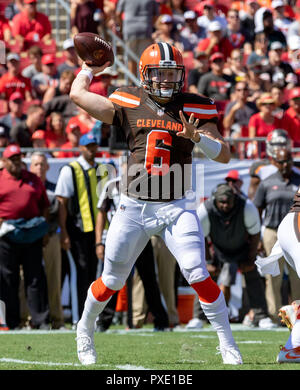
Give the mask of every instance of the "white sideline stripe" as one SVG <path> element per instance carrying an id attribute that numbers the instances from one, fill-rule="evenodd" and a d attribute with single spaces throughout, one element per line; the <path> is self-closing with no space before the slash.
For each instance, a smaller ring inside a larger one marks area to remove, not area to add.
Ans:
<path id="1" fill-rule="evenodd" d="M 136 366 L 128 364 L 124 365 L 116 365 L 116 368 L 123 370 L 151 370 L 142 366 Z"/>
<path id="2" fill-rule="evenodd" d="M 0 358 L 0 362 L 9 363 L 27 364 L 36 365 L 58 366 L 74 366 L 78 367 L 82 366 L 82 364 L 76 363 L 60 363 L 50 362 L 30 361 L 22 360 L 18 359 L 6 358 Z M 128 364 L 124 365 L 118 365 L 114 366 L 118 369 L 123 370 L 150 370 L 142 366 L 136 366 Z M 100 366 L 104 367 L 108 367 L 111 365 L 107 364 L 103 364 Z"/>
<path id="3" fill-rule="evenodd" d="M 25 364 L 41 365 L 58 366 L 82 366 L 81 364 L 73 363 L 61 363 L 49 362 L 33 361 L 29 361 L 17 359 L 7 358 L 0 358 L 0 362 L 14 363 Z"/>

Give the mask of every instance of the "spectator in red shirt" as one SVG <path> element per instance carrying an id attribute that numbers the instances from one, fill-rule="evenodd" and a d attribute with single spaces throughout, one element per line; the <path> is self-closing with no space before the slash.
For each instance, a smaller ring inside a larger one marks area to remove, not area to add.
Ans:
<path id="1" fill-rule="evenodd" d="M 98 77 L 95 77 L 90 85 L 89 90 L 91 92 L 93 92 L 106 97 L 113 91 L 110 91 L 110 90 L 112 86 L 111 84 L 113 80 L 118 78 L 118 72 L 114 71 L 110 66 L 103 71 L 101 73 Z"/>
<path id="2" fill-rule="evenodd" d="M 33 242 L 17 243 L 10 240 L 6 235 L 0 236 L 0 272 L 1 276 L 0 291 L 0 299 L 6 304 L 6 318 L 7 326 L 11 329 L 17 328 L 20 324 L 19 281 L 20 269 L 20 265 L 22 265 L 28 305 L 31 317 L 30 324 L 32 328 L 44 329 L 48 327 L 49 315 L 46 278 L 42 262 L 43 256 L 42 254 L 43 242 L 42 238 L 38 238 Z M 4 163 L 4 167 L 0 172 L 0 225 L 7 220 L 15 220 L 23 218 L 27 221 L 35 217 L 46 216 L 49 208 L 49 202 L 45 188 L 40 179 L 34 174 L 22 168 L 21 149 L 16 145 L 8 145 L 3 152 Z"/>
<path id="3" fill-rule="evenodd" d="M 245 36 L 241 28 L 241 25 L 238 10 L 232 9 L 231 8 L 228 12 L 227 17 L 227 25 L 225 34 L 228 39 L 234 48 L 242 48 L 244 44 L 245 40 Z"/>
<path id="4" fill-rule="evenodd" d="M 23 77 L 20 72 L 20 56 L 16 53 L 9 53 L 7 56 L 7 66 L 8 70 L 0 79 L 0 94 L 2 98 L 9 100 L 12 93 L 16 92 L 20 92 L 23 98 L 27 101 L 32 101 L 32 92 L 30 79 Z"/>
<path id="5" fill-rule="evenodd" d="M 37 11 L 37 0 L 24 0 L 24 10 L 13 17 L 12 22 L 12 33 L 14 37 L 20 44 L 22 48 L 27 48 L 33 44 L 37 44 L 41 40 L 47 42 L 51 37 L 52 27 L 47 15 L 44 14 Z"/>
<path id="6" fill-rule="evenodd" d="M 275 100 L 271 94 L 265 91 L 257 101 L 256 105 L 259 110 L 259 112 L 251 116 L 249 122 L 249 138 L 262 137 L 266 137 L 272 131 L 276 129 L 282 129 L 289 130 L 289 126 L 284 120 L 279 118 L 275 116 L 273 112 L 275 108 Z M 258 141 L 252 141 L 248 146 L 247 156 L 254 158 L 260 157 L 258 155 Z M 261 143 L 261 152 L 265 152 L 265 147 L 264 143 Z"/>
<path id="7" fill-rule="evenodd" d="M 233 47 L 228 38 L 224 37 L 223 34 L 222 26 L 219 21 L 214 21 L 209 24 L 208 29 L 208 37 L 200 41 L 197 47 L 197 51 L 203 51 L 209 56 L 216 52 L 220 52 L 224 55 L 225 61 L 230 55 Z"/>
<path id="8" fill-rule="evenodd" d="M 75 116 L 71 118 L 70 119 L 67 125 L 66 130 L 67 134 L 71 127 L 75 125 L 79 127 L 81 134 L 82 135 L 87 133 L 92 129 L 95 124 L 96 120 L 92 117 L 84 110 L 80 108 L 78 110 L 78 115 Z"/>
<path id="9" fill-rule="evenodd" d="M 60 146 L 62 150 L 67 149 L 71 149 L 80 147 L 79 146 L 79 142 L 80 138 L 82 135 L 79 126 L 75 124 L 69 126 L 66 130 L 67 136 L 68 141 L 64 144 Z M 67 158 L 78 157 L 80 154 L 80 152 L 74 152 L 70 151 L 70 152 L 66 151 L 62 151 L 57 153 L 56 157 L 59 158 Z"/>
<path id="10" fill-rule="evenodd" d="M 0 16 L 0 40 L 5 40 L 3 41 L 8 42 L 10 41 L 12 36 L 10 27 L 9 22 L 6 18 L 1 15 Z"/>
<path id="11" fill-rule="evenodd" d="M 299 147 L 300 145 L 300 87 L 293 88 L 290 93 L 289 102 L 290 107 L 285 111 L 283 118 L 284 121 L 290 124 L 290 130 L 289 132 L 291 137 L 293 141 L 293 146 L 295 147 Z"/>

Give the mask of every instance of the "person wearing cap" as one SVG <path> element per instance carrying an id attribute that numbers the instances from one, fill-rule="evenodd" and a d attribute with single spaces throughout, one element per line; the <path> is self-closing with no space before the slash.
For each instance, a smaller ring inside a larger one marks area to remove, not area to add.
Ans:
<path id="1" fill-rule="evenodd" d="M 191 42 L 193 46 L 192 49 L 194 50 L 197 46 L 199 41 L 207 37 L 205 29 L 197 24 L 197 15 L 194 11 L 190 10 L 184 13 L 184 18 L 185 22 L 184 26 L 180 32 L 180 35 Z"/>
<path id="2" fill-rule="evenodd" d="M 229 100 L 232 86 L 235 81 L 233 77 L 225 74 L 223 72 L 225 61 L 224 55 L 220 51 L 210 56 L 210 63 L 211 71 L 200 78 L 197 88 L 198 88 L 198 93 L 209 97 L 215 100 L 224 101 Z"/>
<path id="3" fill-rule="evenodd" d="M 225 180 L 227 183 L 232 189 L 234 193 L 238 195 L 244 199 L 246 199 L 248 198 L 246 194 L 242 191 L 243 181 L 238 170 L 234 170 L 234 169 L 228 172 L 225 178 Z"/>
<path id="4" fill-rule="evenodd" d="M 220 22 L 215 20 L 210 22 L 208 26 L 207 38 L 200 41 L 197 46 L 197 51 L 205 51 L 208 56 L 217 53 L 223 53 L 225 61 L 229 56 L 234 47 L 230 42 L 228 38 L 223 35 L 225 30 Z"/>
<path id="5" fill-rule="evenodd" d="M 34 45 L 29 48 L 28 53 L 28 57 L 31 63 L 31 64 L 25 67 L 22 71 L 22 75 L 25 77 L 32 79 L 32 77 L 41 72 L 42 72 L 42 62 L 43 52 L 41 48 L 37 45 Z"/>
<path id="6" fill-rule="evenodd" d="M 10 129 L 10 135 L 11 141 L 18 144 L 22 147 L 32 147 L 32 133 L 38 129 L 45 129 L 45 111 L 43 107 L 37 104 L 34 104 L 28 107 L 26 119 L 23 121 L 21 121 L 15 125 Z"/>
<path id="7" fill-rule="evenodd" d="M 70 158 L 77 157 L 81 154 L 80 153 L 76 151 L 67 151 L 70 149 L 74 149 L 79 147 L 79 141 L 82 134 L 81 133 L 79 126 L 75 124 L 73 124 L 66 128 L 66 133 L 67 141 L 60 146 L 61 150 L 55 155 L 55 157 L 60 158 Z"/>
<path id="8" fill-rule="evenodd" d="M 204 52 L 199 52 L 198 50 L 194 50 L 194 65 L 192 69 L 188 72 L 187 85 L 188 83 L 188 92 L 194 93 L 198 93 L 198 88 L 197 88 L 200 78 L 210 70 L 210 64 L 208 55 Z"/>
<path id="9" fill-rule="evenodd" d="M 279 128 L 287 131 L 291 131 L 289 123 L 282 118 L 276 117 L 273 112 L 275 108 L 275 101 L 273 97 L 270 93 L 266 92 L 261 94 L 260 98 L 257 100 L 256 104 L 259 112 L 251 116 L 249 122 L 249 137 L 253 139 L 256 137 L 267 137 L 268 134 L 274 130 Z M 248 158 L 250 157 L 255 158 L 259 157 L 258 141 L 254 141 L 249 143 L 247 153 Z M 263 157 L 265 154 L 265 144 L 263 141 L 260 145 L 260 152 Z"/>
<path id="10" fill-rule="evenodd" d="M 288 214 L 293 203 L 295 193 L 300 184 L 300 175 L 299 170 L 295 168 L 291 150 L 288 148 L 278 148 L 274 150 L 272 158 L 272 163 L 277 169 L 270 175 L 259 183 L 253 202 L 259 210 L 264 228 L 262 240 L 266 256 L 269 256 L 273 247 L 277 240 L 277 231 L 280 224 L 284 217 Z M 265 275 L 266 282 L 265 289 L 265 294 L 268 306 L 268 310 L 274 322 L 280 323 L 278 312 L 280 308 L 283 304 L 282 300 L 281 289 L 283 278 L 284 264 L 287 266 L 290 284 L 290 297 L 291 301 L 299 299 L 300 281 L 296 272 L 289 264 L 284 262 L 284 258 L 282 256 L 279 261 L 279 275 L 273 276 L 270 274 Z"/>
<path id="11" fill-rule="evenodd" d="M 213 255 L 208 249 L 206 252 L 206 258 L 211 266 L 211 271 L 215 272 L 219 269 L 219 274 L 218 279 L 228 305 L 230 300 L 231 294 L 230 288 L 235 282 L 238 270 L 240 270 L 245 281 L 249 305 L 254 314 L 253 325 L 266 328 L 275 326 L 268 316 L 267 307 L 264 295 L 264 287 L 260 276 L 256 268 L 255 263 L 260 236 L 261 225 L 258 211 L 252 202 L 241 197 L 237 194 L 229 184 L 225 182 L 218 185 L 209 198 L 198 207 L 197 212 L 206 240 L 210 240 L 212 245 Z"/>
<path id="12" fill-rule="evenodd" d="M 41 40 L 47 42 L 51 38 L 52 28 L 50 21 L 47 15 L 38 11 L 37 10 L 37 0 L 24 0 L 23 10 L 14 16 L 11 22 L 12 28 L 12 33 L 14 38 L 20 43 L 21 47 L 27 47 Z"/>
<path id="13" fill-rule="evenodd" d="M 74 42 L 72 38 L 69 38 L 63 42 L 63 53 L 64 61 L 58 65 L 57 70 L 59 75 L 61 75 L 64 70 L 70 70 L 74 72 L 80 67 L 79 59 L 76 53 L 74 45 Z"/>
<path id="14" fill-rule="evenodd" d="M 31 80 L 32 86 L 35 93 L 38 99 L 43 100 L 44 95 L 47 90 L 51 87 L 57 87 L 59 79 L 59 75 L 57 71 L 56 62 L 56 56 L 52 54 L 44 54 L 41 59 L 42 65 L 42 71 L 33 76 Z"/>
<path id="15" fill-rule="evenodd" d="M 70 119 L 67 124 L 67 125 L 66 129 L 67 133 L 70 127 L 75 125 L 79 127 L 82 135 L 87 133 L 90 132 L 94 125 L 95 125 L 96 119 L 91 116 L 88 112 L 83 109 L 79 107 L 78 110 L 78 114 L 71 118 Z"/>
<path id="16" fill-rule="evenodd" d="M 180 48 L 181 51 L 192 51 L 194 47 L 192 42 L 187 38 L 181 35 L 179 31 L 174 23 L 173 17 L 169 15 L 160 15 L 157 20 L 155 24 L 155 30 L 152 35 L 152 39 L 156 42 L 165 42 Z"/>
<path id="17" fill-rule="evenodd" d="M 45 148 L 47 148 L 46 135 L 46 131 L 44 130 L 36 130 L 32 135 L 32 145 L 34 149 Z M 44 154 L 47 158 L 51 158 L 53 156 L 48 152 Z M 33 156 L 31 152 L 26 154 L 26 158 L 27 157 Z"/>
<path id="18" fill-rule="evenodd" d="M 203 9 L 200 11 L 200 15 L 202 12 L 202 15 L 198 17 L 197 21 L 198 25 L 204 28 L 206 32 L 207 35 L 209 35 L 209 26 L 212 22 L 217 21 L 221 26 L 221 30 L 225 30 L 227 23 L 226 17 L 224 15 L 220 15 L 216 13 L 216 11 L 215 2 L 211 0 L 203 2 L 200 2 L 199 6 Z"/>
<path id="19" fill-rule="evenodd" d="M 27 116 L 23 111 L 23 105 L 24 101 L 23 96 L 20 92 L 15 92 L 11 94 L 8 102 L 9 112 L 5 115 L 0 118 L 0 125 L 5 127 L 9 133 L 10 129 L 14 126 L 25 120 Z"/>
<path id="20" fill-rule="evenodd" d="M 156 21 L 159 15 L 159 6 L 156 0 L 151 0 L 143 1 L 137 0 L 125 0 L 117 2 L 115 15 L 117 23 L 120 27 L 122 39 L 128 44 L 129 48 L 135 52 L 138 58 L 142 53 L 153 41 L 152 35 L 154 26 L 156 25 Z M 129 58 L 128 63 L 128 69 L 135 75 L 137 75 L 137 63 Z"/>
<path id="21" fill-rule="evenodd" d="M 268 56 L 269 62 L 265 69 L 266 72 L 270 75 L 270 79 L 272 83 L 280 84 L 282 88 L 292 89 L 298 82 L 298 79 L 292 67 L 289 63 L 282 60 L 282 55 L 285 49 L 281 42 L 272 42 L 269 49 Z"/>
<path id="22" fill-rule="evenodd" d="M 280 30 L 287 38 L 289 26 L 291 25 L 292 21 L 291 19 L 286 17 L 285 14 L 285 2 L 282 0 L 273 0 L 271 4 L 271 7 L 273 11 L 274 25 L 278 30 Z"/>
<path id="23" fill-rule="evenodd" d="M 20 70 L 20 56 L 16 53 L 11 52 L 6 56 L 7 62 L 7 72 L 2 75 L 0 79 L 0 96 L 8 100 L 13 92 L 20 92 L 24 100 L 28 101 L 32 101 L 32 89 L 31 85 L 30 80 L 22 76 Z"/>
<path id="24" fill-rule="evenodd" d="M 59 212 L 61 235 L 61 244 L 63 249 L 72 253 L 76 265 L 77 273 L 78 309 L 79 317 L 83 310 L 87 290 L 89 286 L 96 277 L 96 273 L 98 261 L 95 249 L 95 224 L 98 212 L 97 207 L 99 193 L 97 190 L 98 183 L 100 183 L 99 190 L 104 183 L 102 180 L 104 176 L 103 170 L 104 166 L 95 162 L 98 147 L 97 138 L 91 133 L 85 133 L 79 140 L 80 155 L 76 160 L 71 162 L 63 167 L 60 172 L 55 190 L 55 194 L 59 202 Z"/>
<path id="25" fill-rule="evenodd" d="M 13 242 L 4 235 L 0 237 L 0 271 L 1 275 L 0 292 L 0 299 L 6 303 L 6 316 L 7 324 L 10 329 L 18 328 L 20 324 L 19 285 L 20 265 L 22 265 L 28 305 L 31 317 L 30 324 L 31 327 L 40 329 L 47 328 L 49 310 L 48 306 L 46 278 L 42 262 L 42 257 L 43 239 L 39 238 L 33 242 L 29 243 L 19 243 Z M 36 175 L 22 168 L 22 163 L 21 150 L 19 145 L 11 144 L 5 148 L 2 157 L 4 160 L 4 168 L 0 172 L 0 221 L 15 220 L 22 218 L 26 221 L 42 216 L 47 218 L 49 206 L 49 202 L 44 185 Z"/>

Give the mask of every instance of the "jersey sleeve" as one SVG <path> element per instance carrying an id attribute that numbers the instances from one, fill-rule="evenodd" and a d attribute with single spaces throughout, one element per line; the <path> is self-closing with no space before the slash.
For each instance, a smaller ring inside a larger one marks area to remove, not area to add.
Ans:
<path id="1" fill-rule="evenodd" d="M 123 122 L 124 118 L 124 110 L 127 108 L 135 108 L 139 106 L 141 101 L 140 96 L 137 96 L 136 89 L 131 89 L 127 87 L 121 87 L 114 91 L 108 98 L 113 103 L 115 110 L 115 114 L 113 120 L 113 125 L 117 126 L 121 126 Z"/>
<path id="2" fill-rule="evenodd" d="M 217 108 L 215 103 L 212 99 L 194 94 L 189 94 L 185 100 L 183 107 L 183 111 L 188 120 L 191 114 L 194 114 L 195 119 L 199 120 L 198 128 L 208 122 L 211 122 L 217 124 L 218 122 L 218 113 Z"/>

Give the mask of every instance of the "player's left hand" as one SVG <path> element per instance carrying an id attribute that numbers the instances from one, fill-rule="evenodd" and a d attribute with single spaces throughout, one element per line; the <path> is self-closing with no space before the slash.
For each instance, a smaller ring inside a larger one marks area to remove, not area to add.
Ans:
<path id="1" fill-rule="evenodd" d="M 183 129 L 181 132 L 177 132 L 176 134 L 177 136 L 185 138 L 190 139 L 194 142 L 199 142 L 200 140 L 200 135 L 198 131 L 197 132 L 197 128 L 199 121 L 199 119 L 194 120 L 194 116 L 193 112 L 190 116 L 188 122 L 186 119 L 182 111 L 179 111 L 179 115 L 183 125 Z"/>

